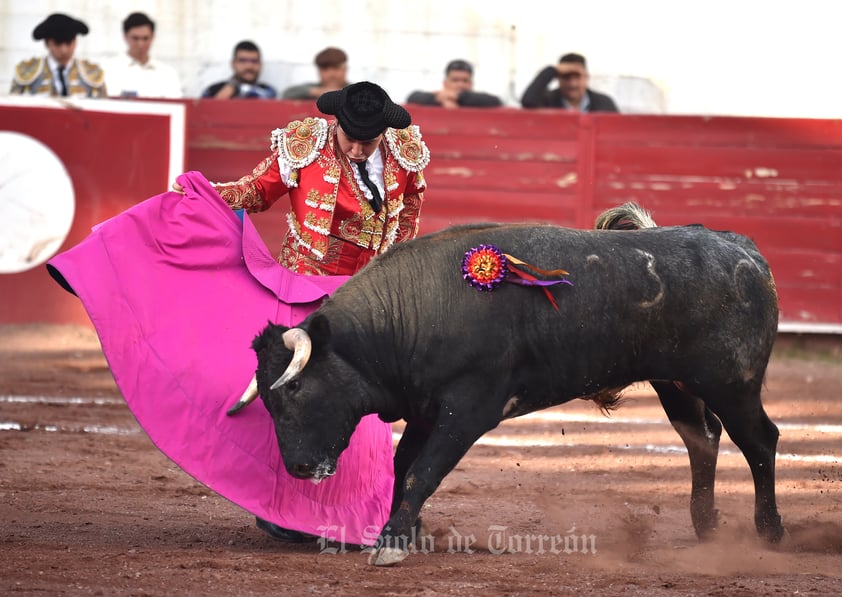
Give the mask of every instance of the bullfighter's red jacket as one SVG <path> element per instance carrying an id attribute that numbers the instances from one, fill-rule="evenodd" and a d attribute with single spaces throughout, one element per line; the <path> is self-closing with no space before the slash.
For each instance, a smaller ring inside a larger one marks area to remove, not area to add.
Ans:
<path id="1" fill-rule="evenodd" d="M 394 243 L 414 238 L 418 232 L 420 212 L 426 186 L 422 170 L 429 162 L 429 152 L 416 125 L 400 130 L 387 128 L 379 150 L 383 159 L 385 191 L 382 210 L 376 214 L 370 206 L 364 191 L 351 170 L 351 162 L 337 150 L 336 135 L 337 122 L 316 118 L 292 121 L 285 128 L 272 131 L 272 155 L 263 160 L 251 173 L 234 182 L 214 183 L 215 188 L 232 208 L 255 212 L 267 209 L 283 196 L 289 193 L 291 209 L 287 216 L 289 230 L 283 242 L 279 262 L 287 268 L 303 274 L 352 274 L 372 256 L 384 252 Z M 367 259 L 351 262 L 345 259 L 350 244 L 353 251 L 371 254 Z M 279 162 L 291 168 L 288 185 L 282 178 Z"/>

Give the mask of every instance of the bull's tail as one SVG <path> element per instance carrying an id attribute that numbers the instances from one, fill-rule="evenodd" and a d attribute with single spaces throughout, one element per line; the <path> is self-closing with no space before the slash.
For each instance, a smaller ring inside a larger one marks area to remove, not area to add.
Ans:
<path id="1" fill-rule="evenodd" d="M 598 230 L 634 230 L 646 228 L 653 228 L 657 227 L 649 212 L 639 206 L 633 202 L 628 202 L 623 205 L 608 209 L 597 217 L 595 221 L 594 228 Z"/>

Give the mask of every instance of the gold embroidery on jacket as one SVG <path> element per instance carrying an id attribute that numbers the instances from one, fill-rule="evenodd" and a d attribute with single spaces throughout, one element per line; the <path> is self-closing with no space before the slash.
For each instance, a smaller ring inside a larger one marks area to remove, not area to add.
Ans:
<path id="1" fill-rule="evenodd" d="M 312 163 L 318 156 L 325 144 L 327 138 L 328 128 L 327 120 L 309 117 L 302 120 L 296 120 L 288 123 L 284 130 L 276 129 L 271 133 L 271 150 L 279 152 L 281 161 L 287 163 L 294 169 L 300 169 Z"/>
<path id="2" fill-rule="evenodd" d="M 255 186 L 256 180 L 270 169 L 277 156 L 273 154 L 265 159 L 253 169 L 252 173 L 244 176 L 234 182 L 212 183 L 226 203 L 234 209 L 244 209 L 250 212 L 261 211 L 266 208 L 265 202 Z"/>
<path id="3" fill-rule="evenodd" d="M 17 64 L 15 70 L 15 83 L 24 86 L 32 84 L 41 72 L 45 58 L 32 57 L 31 59 L 22 61 Z"/>
<path id="4" fill-rule="evenodd" d="M 410 172 L 419 172 L 429 164 L 430 158 L 430 152 L 423 140 L 418 125 L 411 125 L 407 128 L 398 130 L 389 128 L 385 132 L 385 139 L 392 153 L 403 168 Z"/>
<path id="5" fill-rule="evenodd" d="M 90 86 L 96 88 L 104 86 L 104 70 L 94 63 L 84 60 L 80 61 L 75 61 L 74 67 L 78 70 L 78 74 L 81 80 L 82 80 Z"/>
<path id="6" fill-rule="evenodd" d="M 43 57 L 35 57 L 21 62 L 16 65 L 14 78 L 10 93 L 49 96 L 57 96 L 59 92 L 55 85 L 52 72 L 49 68 L 47 59 Z M 74 59 L 69 63 L 65 76 L 68 96 L 105 97 L 104 73 L 98 65 L 87 61 Z"/>

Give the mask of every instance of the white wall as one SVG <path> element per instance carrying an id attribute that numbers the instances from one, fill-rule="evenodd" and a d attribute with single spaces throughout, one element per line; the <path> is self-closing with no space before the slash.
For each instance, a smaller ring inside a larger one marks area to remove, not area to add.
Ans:
<path id="1" fill-rule="evenodd" d="M 536 72 L 570 50 L 587 55 L 593 88 L 613 94 L 624 111 L 693 114 L 842 118 L 842 36 L 838 33 L 842 19 L 842 0 L 708 0 L 693 3 L 676 0 L 606 0 L 589 2 L 560 0 L 431 0 L 416 2 L 317 0 L 0 0 L 0 94 L 9 90 L 14 65 L 21 59 L 45 53 L 43 42 L 32 41 L 31 30 L 50 12 L 66 12 L 87 22 L 92 33 L 79 39 L 77 54 L 97 62 L 124 50 L 120 21 L 132 10 L 145 11 L 158 23 L 153 55 L 179 69 L 187 96 L 197 96 L 205 85 L 228 76 L 232 47 L 242 39 L 252 39 L 263 49 L 264 79 L 279 88 L 314 79 L 313 55 L 329 44 L 348 51 L 351 80 L 373 79 L 382 85 L 400 102 L 415 88 L 434 89 L 440 84 L 446 62 L 459 56 L 475 63 L 475 88 L 496 93 L 513 105 Z"/>

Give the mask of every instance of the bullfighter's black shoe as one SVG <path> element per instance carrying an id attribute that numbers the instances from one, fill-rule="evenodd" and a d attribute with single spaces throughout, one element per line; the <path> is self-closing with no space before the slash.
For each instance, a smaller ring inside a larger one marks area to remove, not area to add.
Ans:
<path id="1" fill-rule="evenodd" d="M 303 533 L 281 527 L 261 518 L 256 517 L 256 526 L 273 538 L 280 541 L 295 543 L 303 543 L 306 537 Z"/>

